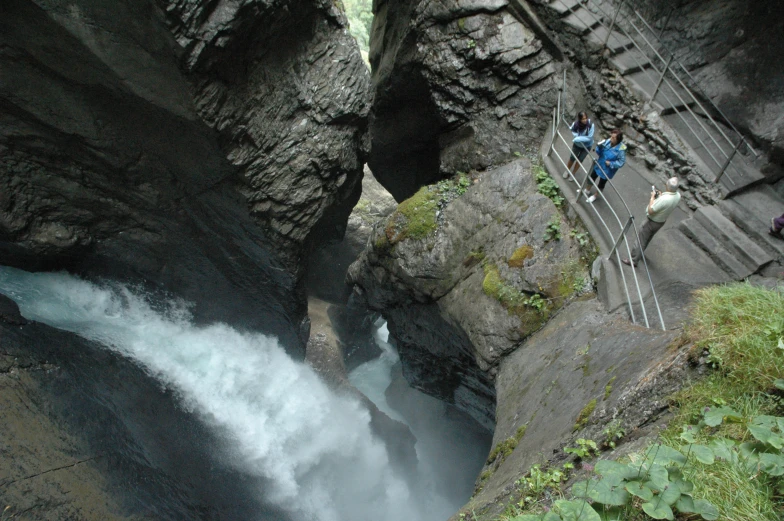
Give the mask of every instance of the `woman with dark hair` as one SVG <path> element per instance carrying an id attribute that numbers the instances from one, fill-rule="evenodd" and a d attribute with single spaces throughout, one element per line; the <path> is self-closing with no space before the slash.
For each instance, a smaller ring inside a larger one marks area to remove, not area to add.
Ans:
<path id="1" fill-rule="evenodd" d="M 578 163 L 583 161 L 593 146 L 594 125 L 588 117 L 586 112 L 579 112 L 577 119 L 570 128 L 573 135 L 573 143 L 571 153 L 567 163 L 567 171 L 563 173 L 563 178 L 568 180 L 570 172 L 573 176 L 577 169 Z"/>
<path id="2" fill-rule="evenodd" d="M 601 192 L 609 179 L 612 179 L 618 170 L 625 164 L 627 147 L 623 142 L 623 134 L 618 128 L 612 130 L 610 138 L 599 143 L 596 148 L 597 156 L 590 178 L 595 181 L 598 177 L 598 188 Z M 584 191 L 588 203 L 594 203 L 598 194 L 593 188 L 593 185 Z"/>

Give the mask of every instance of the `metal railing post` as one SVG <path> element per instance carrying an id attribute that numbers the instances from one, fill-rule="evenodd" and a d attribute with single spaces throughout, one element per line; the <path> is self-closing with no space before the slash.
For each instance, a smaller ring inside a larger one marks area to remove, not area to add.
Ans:
<path id="1" fill-rule="evenodd" d="M 551 138 L 551 143 L 547 154 L 548 158 L 554 150 L 556 138 L 557 131 L 557 110 L 554 106 L 553 113 L 552 127 Z"/>
<path id="2" fill-rule="evenodd" d="M 590 177 L 590 172 L 592 172 L 596 160 L 593 160 L 590 167 L 586 172 L 585 178 L 578 188 L 577 196 L 575 200 L 575 203 L 579 202 L 581 196 L 583 195 L 585 187 Z"/>
<path id="3" fill-rule="evenodd" d="M 717 184 L 721 178 L 724 174 L 729 166 L 732 160 L 738 151 L 740 147 L 744 142 L 742 138 L 734 148 L 732 152 L 727 159 L 722 167 L 721 171 L 718 174 L 715 180 Z"/>
<path id="4" fill-rule="evenodd" d="M 619 2 L 619 3 L 615 13 L 610 24 L 603 46 L 606 48 L 611 34 L 615 25 L 618 16 L 620 12 L 621 8 L 623 4 L 623 1 Z"/>
<path id="5" fill-rule="evenodd" d="M 655 98 L 663 82 L 673 60 L 674 56 L 671 54 L 663 70 L 655 89 L 651 97 L 651 101 Z"/>
<path id="6" fill-rule="evenodd" d="M 632 224 L 634 218 L 631 214 L 619 235 L 613 246 L 608 256 L 608 258 L 612 257 L 616 250 L 619 245 L 624 238 L 626 233 Z"/>

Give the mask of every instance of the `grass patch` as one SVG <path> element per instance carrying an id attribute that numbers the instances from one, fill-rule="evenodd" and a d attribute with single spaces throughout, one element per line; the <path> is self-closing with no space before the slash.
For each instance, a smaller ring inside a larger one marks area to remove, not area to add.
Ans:
<path id="1" fill-rule="evenodd" d="M 625 460 L 597 462 L 591 479 L 574 483 L 567 500 L 546 499 L 534 505 L 519 502 L 515 514 L 533 514 L 547 510 L 554 512 L 553 520 L 574 519 L 573 509 L 586 509 L 580 497 L 591 497 L 590 509 L 628 521 L 651 519 L 643 511 L 658 519 L 757 521 L 779 521 L 784 518 L 784 322 L 781 315 L 784 294 L 743 283 L 703 289 L 697 293 L 686 334 L 701 355 L 708 353 L 714 369 L 710 374 L 672 396 L 672 418 L 657 440 Z M 625 433 L 619 423 L 604 429 L 605 445 L 622 438 Z M 579 414 L 577 424 L 587 420 L 596 404 L 594 399 Z M 617 488 L 601 486 L 604 479 L 611 480 Z M 541 516 L 534 515 L 526 521 L 540 520 Z M 624 488 L 638 497 L 633 497 L 623 492 Z M 611 380 L 604 392 L 609 395 Z"/>
<path id="2" fill-rule="evenodd" d="M 776 380 L 784 377 L 784 296 L 780 293 L 753 286 L 746 283 L 704 289 L 697 292 L 692 324 L 688 331 L 689 336 L 697 347 L 707 348 L 713 361 L 733 390 L 733 394 L 770 390 Z"/>

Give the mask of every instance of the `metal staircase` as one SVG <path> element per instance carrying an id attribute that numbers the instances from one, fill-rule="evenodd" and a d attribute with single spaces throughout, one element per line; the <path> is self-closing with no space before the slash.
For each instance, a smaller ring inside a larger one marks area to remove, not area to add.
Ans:
<path id="1" fill-rule="evenodd" d="M 763 182 L 765 178 L 756 165 L 761 162 L 761 157 L 704 92 L 689 71 L 673 58 L 673 54 L 661 43 L 660 36 L 634 7 L 623 0 L 611 3 L 607 0 L 553 0 L 547 5 L 562 22 L 564 30 L 579 36 L 591 53 L 603 52 L 609 63 L 619 71 L 637 93 L 657 107 L 664 121 L 674 130 L 689 149 L 690 157 L 707 179 L 714 179 L 724 197 L 717 206 L 703 207 L 678 225 L 679 230 L 698 246 L 733 279 L 740 280 L 759 272 L 775 260 L 784 264 L 784 240 L 769 235 L 770 218 L 784 213 L 784 198 Z M 562 138 L 553 133 L 553 143 Z"/>
<path id="2" fill-rule="evenodd" d="M 643 98 L 657 106 L 664 120 L 675 130 L 690 149 L 691 158 L 707 179 L 713 179 L 726 197 L 762 182 L 765 178 L 754 165 L 760 155 L 747 141 L 703 91 L 689 71 L 673 57 L 672 53 L 664 46 L 655 30 L 632 6 L 623 1 L 611 3 L 606 0 L 552 0 L 546 7 L 557 13 L 567 30 L 581 37 L 594 51 L 606 50 L 608 60 Z"/>

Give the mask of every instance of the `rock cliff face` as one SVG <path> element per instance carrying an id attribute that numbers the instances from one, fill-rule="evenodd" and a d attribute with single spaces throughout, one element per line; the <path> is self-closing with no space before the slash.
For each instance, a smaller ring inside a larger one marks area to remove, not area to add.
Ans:
<path id="1" fill-rule="evenodd" d="M 663 42 L 695 77 L 705 92 L 737 127 L 756 141 L 755 145 L 768 154 L 771 162 L 767 175 L 781 175 L 784 170 L 784 72 L 780 65 L 780 58 L 784 50 L 784 42 L 781 37 L 784 32 L 784 5 L 776 0 L 764 0 L 749 2 L 741 0 L 695 1 L 667 0 L 661 1 L 643 0 L 635 4 L 659 28 L 665 29 L 662 34 Z"/>
<path id="2" fill-rule="evenodd" d="M 370 127 L 371 149 L 369 163 L 378 180 L 400 201 L 410 196 L 421 186 L 458 171 L 481 169 L 507 161 L 522 152 L 536 147 L 548 122 L 555 99 L 554 60 L 534 31 L 522 21 L 513 6 L 522 2 L 502 0 L 483 2 L 447 0 L 437 2 L 376 0 L 370 53 L 374 99 Z"/>
<path id="3" fill-rule="evenodd" d="M 272 231 L 271 238 L 286 249 L 302 245 L 312 233 L 322 239 L 342 237 L 346 221 L 361 192 L 360 182 L 364 160 L 366 118 L 369 107 L 369 76 L 355 41 L 347 32 L 345 14 L 330 0 L 294 0 L 290 1 L 256 0 L 209 2 L 197 0 L 175 0 L 162 3 L 173 33 L 183 50 L 181 61 L 193 86 L 196 110 L 203 120 L 217 131 L 222 148 L 231 163 L 239 168 L 252 215 Z"/>
<path id="4" fill-rule="evenodd" d="M 196 302 L 196 317 L 255 327 L 274 333 L 301 354 L 307 331 L 300 255 L 312 236 L 327 237 L 341 233 L 350 208 L 359 196 L 368 78 L 355 44 L 346 31 L 344 17 L 330 2 L 181 2 L 157 5 L 151 2 L 42 2 L 11 0 L 3 2 L 0 28 L 2 75 L 0 82 L 0 249 L 3 263 L 30 269 L 67 268 L 87 274 L 145 281 Z"/>
<path id="5" fill-rule="evenodd" d="M 571 232 L 572 227 L 549 199 L 538 193 L 529 160 L 522 159 L 485 173 L 460 196 L 467 183 L 444 183 L 424 189 L 403 204 L 391 217 L 375 226 L 368 249 L 349 270 L 349 281 L 358 286 L 358 295 L 372 309 L 382 312 L 397 342 L 406 379 L 419 389 L 460 407 L 490 429 L 494 424 L 495 391 L 493 380 L 499 358 L 519 345 L 573 294 L 582 291 L 588 278 L 579 247 Z"/>

